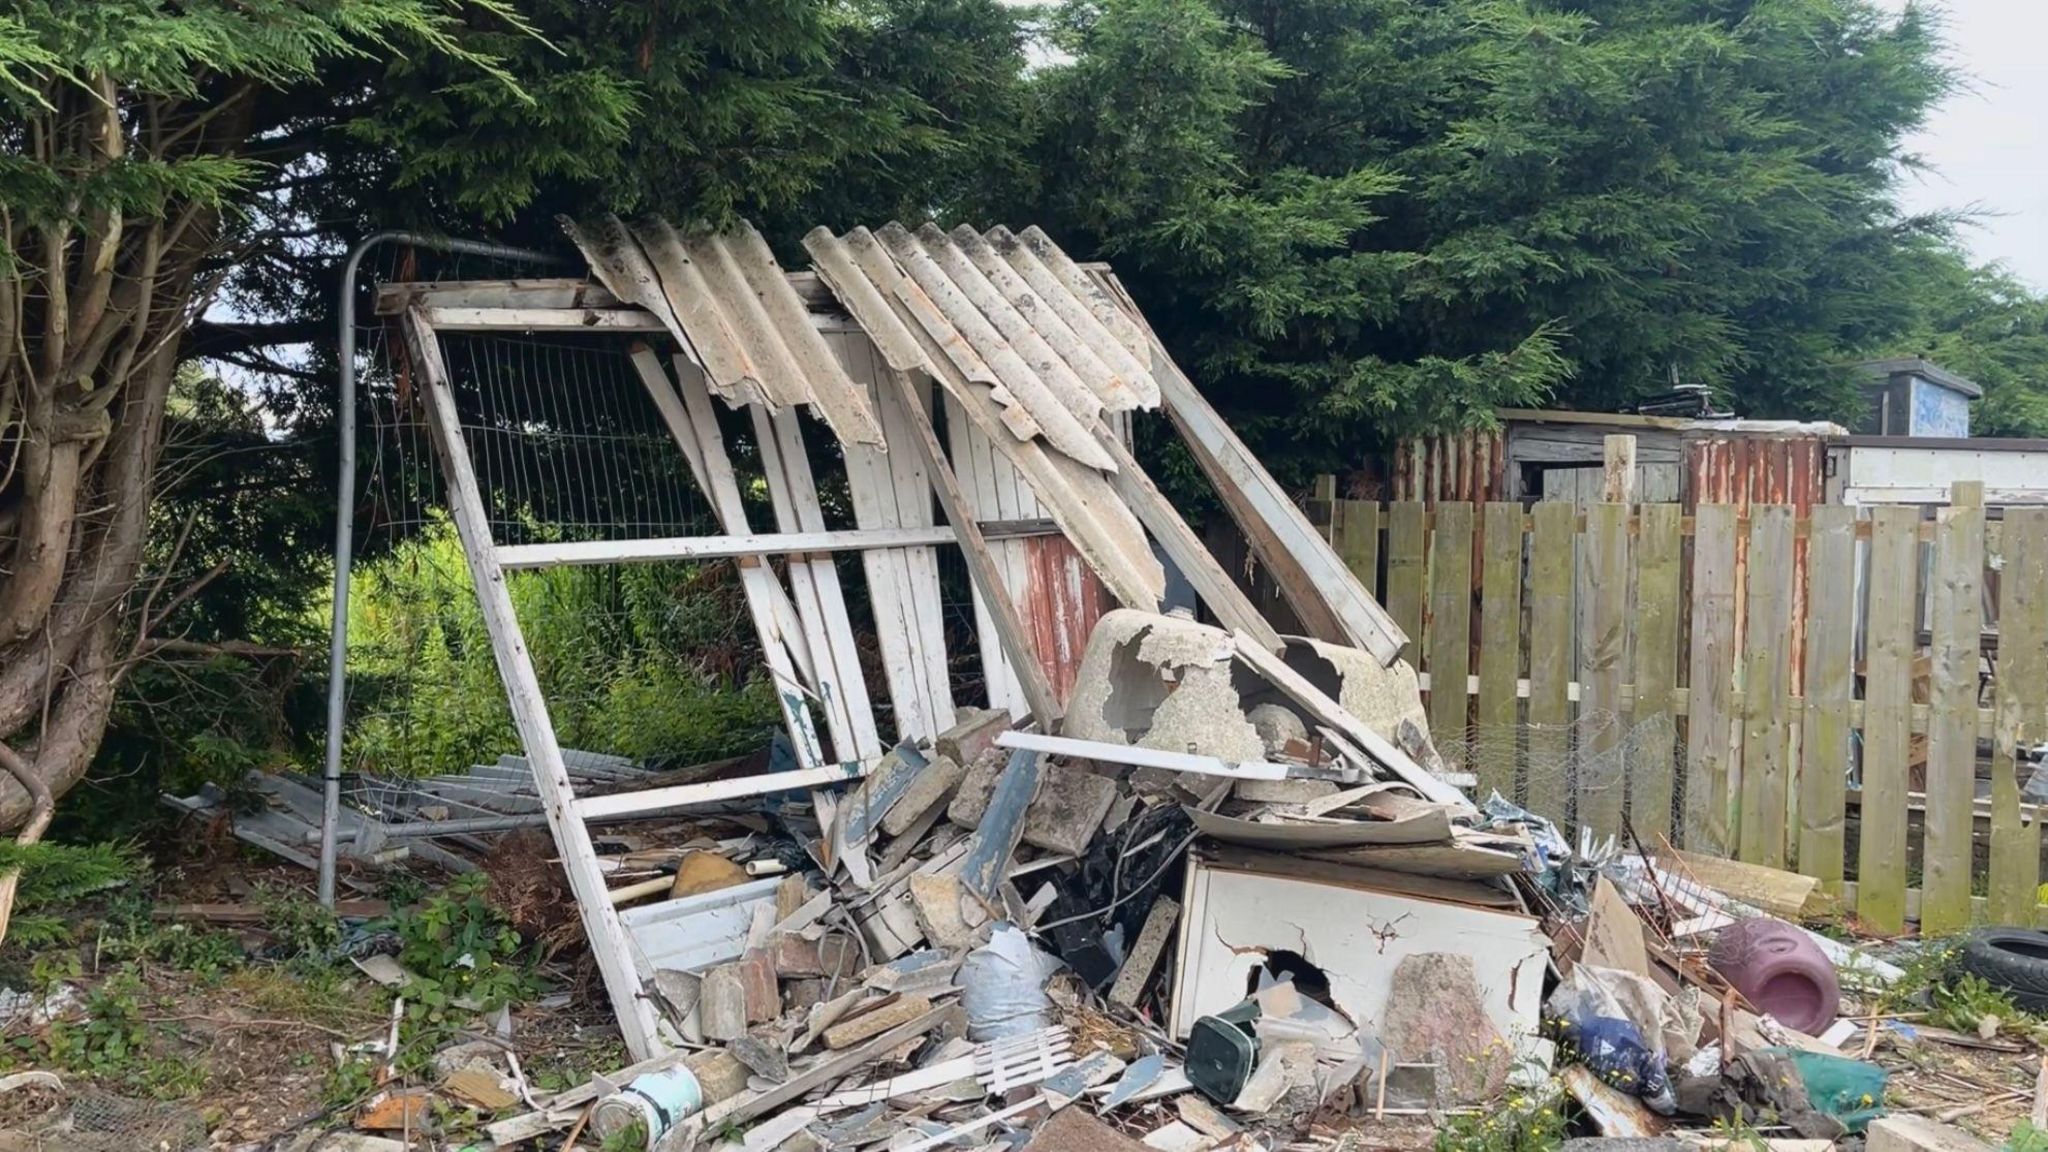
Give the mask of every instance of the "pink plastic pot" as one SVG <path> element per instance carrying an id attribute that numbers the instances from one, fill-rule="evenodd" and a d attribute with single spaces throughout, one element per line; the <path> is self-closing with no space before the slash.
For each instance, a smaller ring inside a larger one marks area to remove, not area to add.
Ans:
<path id="1" fill-rule="evenodd" d="M 1816 943 L 1801 930 L 1780 920 L 1762 917 L 1738 922 L 1722 930 L 1709 955 L 1713 967 L 1751 1003 L 1786 1026 L 1810 1035 L 1818 1035 L 1836 1020 L 1840 1005 L 1840 989 L 1835 969 Z"/>

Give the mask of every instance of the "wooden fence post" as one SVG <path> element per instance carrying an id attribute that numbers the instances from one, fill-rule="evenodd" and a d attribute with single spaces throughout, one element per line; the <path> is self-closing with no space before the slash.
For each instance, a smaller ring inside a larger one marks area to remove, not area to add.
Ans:
<path id="1" fill-rule="evenodd" d="M 1473 506 L 1470 502 L 1444 502 L 1436 506 L 1436 525 L 1431 544 L 1429 616 L 1426 628 L 1432 689 L 1429 704 L 1430 728 L 1440 745 L 1447 740 L 1461 747 L 1465 741 L 1469 713 L 1468 674 L 1470 655 L 1470 630 Z"/>
<path id="2" fill-rule="evenodd" d="M 1574 618 L 1573 558 L 1576 510 L 1570 503 L 1541 500 L 1532 507 L 1533 527 L 1530 566 L 1530 675 L 1527 806 L 1529 810 L 1564 825 L 1567 821 L 1568 785 L 1565 775 L 1570 733 L 1569 682 L 1572 676 L 1571 646 Z"/>
<path id="3" fill-rule="evenodd" d="M 1846 774 L 1851 762 L 1851 709 L 1855 632 L 1856 544 L 1857 509 L 1837 505 L 1817 505 L 1810 512 L 1808 603 L 1807 607 L 1798 864 L 1801 873 L 1821 879 L 1830 892 L 1839 892 L 1845 869 Z"/>
<path id="4" fill-rule="evenodd" d="M 1639 504 L 1640 523 L 1637 544 L 1637 608 L 1635 614 L 1635 697 L 1632 710 L 1633 728 L 1652 742 L 1629 780 L 1629 818 L 1638 836 L 1651 843 L 1671 832 L 1676 744 L 1673 704 L 1678 646 L 1682 510 L 1676 503 Z"/>
<path id="5" fill-rule="evenodd" d="M 1484 507 L 1477 728 L 1482 737 L 1474 748 L 1484 753 L 1479 763 L 1466 766 L 1480 777 L 1476 797 L 1482 801 L 1491 790 L 1513 799 L 1516 793 L 1519 708 L 1518 681 L 1520 672 L 1524 513 L 1516 502 L 1492 502 Z"/>
<path id="6" fill-rule="evenodd" d="M 1706 852 L 1725 852 L 1734 846 L 1733 795 L 1737 781 L 1731 709 L 1735 647 L 1735 584 L 1736 508 L 1723 504 L 1700 504 L 1695 513 L 1689 696 L 1688 763 L 1685 839 L 1687 847 Z"/>
<path id="7" fill-rule="evenodd" d="M 1902 931 L 1905 918 L 1909 735 L 1920 513 L 1918 507 L 1874 507 L 1868 585 L 1862 799 L 1860 807 L 1857 915 L 1872 930 L 1890 935 Z"/>
<path id="8" fill-rule="evenodd" d="M 1751 505 L 1747 578 L 1747 607 L 1743 653 L 1743 738 L 1738 839 L 1740 859 L 1770 867 L 1782 867 L 1785 861 L 1788 788 L 1788 738 L 1784 706 L 1788 685 L 1789 637 L 1791 629 L 1793 510 L 1782 504 Z"/>
<path id="9" fill-rule="evenodd" d="M 1997 690 L 1994 733 L 1991 874 L 1988 912 L 1993 922 L 2033 925 L 2039 876 L 2040 830 L 2038 823 L 2024 823 L 2020 808 L 2017 747 L 2048 738 L 2048 508 L 2007 508 L 2003 523 Z"/>
<path id="10" fill-rule="evenodd" d="M 1970 924 L 1978 706 L 1978 662 L 1982 627 L 1981 590 L 1984 561 L 1983 485 L 1979 481 L 1954 484 L 1950 506 L 1937 512 L 1930 622 L 1931 641 L 1930 708 L 1927 742 L 1921 912 L 1920 921 L 1922 935 L 1946 934 L 1967 928 Z"/>

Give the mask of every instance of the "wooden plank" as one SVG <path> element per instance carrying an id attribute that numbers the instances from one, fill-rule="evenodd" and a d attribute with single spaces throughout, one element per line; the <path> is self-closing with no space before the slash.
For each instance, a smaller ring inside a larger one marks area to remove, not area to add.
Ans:
<path id="1" fill-rule="evenodd" d="M 1473 746 L 1486 754 L 1465 767 L 1477 775 L 1479 783 L 1474 797 L 1483 800 L 1492 791 L 1513 798 L 1518 764 L 1518 682 L 1520 669 L 1521 597 L 1524 534 L 1521 505 L 1511 502 L 1488 503 L 1484 508 L 1477 721 L 1480 737 Z"/>
<path id="2" fill-rule="evenodd" d="M 504 575 L 494 559 L 495 544 L 436 335 L 419 308 L 408 310 L 403 326 L 411 360 L 423 383 L 430 430 L 446 482 L 448 501 L 511 710 L 571 888 L 624 1041 L 636 1058 L 656 1057 L 664 1051 L 651 998 L 645 997 L 631 960 L 631 946 L 609 897 L 587 829 L 570 811 L 575 794 Z"/>
<path id="3" fill-rule="evenodd" d="M 1419 663 L 1422 657 L 1423 621 L 1426 581 L 1426 534 L 1423 503 L 1418 502 L 1398 502 L 1388 507 L 1388 543 L 1387 610 L 1397 626 L 1410 638 L 1402 654 L 1412 662 Z"/>
<path id="4" fill-rule="evenodd" d="M 425 320 L 440 330 L 455 332 L 543 332 L 582 331 L 663 333 L 668 328 L 654 313 L 636 308 L 572 308 L 564 309 L 490 308 L 437 308 L 425 309 Z"/>
<path id="5" fill-rule="evenodd" d="M 1256 761 L 1234 762 L 1216 757 L 1032 733 L 1012 729 L 998 733 L 995 746 L 1088 760 L 1101 764 L 1112 764 L 1151 768 L 1243 780 L 1281 780 L 1290 778 L 1288 767 L 1282 764 Z"/>
<path id="6" fill-rule="evenodd" d="M 874 759 L 882 753 L 835 562 L 829 557 L 791 556 L 785 568 L 817 670 L 816 684 L 839 761 Z M 771 416 L 761 405 L 748 405 L 776 526 L 783 531 L 824 531 L 824 520 L 795 409 L 785 409 Z"/>
<path id="7" fill-rule="evenodd" d="M 897 737 L 928 741 L 951 724 L 952 708 L 944 667 L 943 631 L 937 634 L 938 652 L 927 651 L 934 640 L 924 634 L 920 597 L 923 563 L 905 549 L 863 551 L 862 558 L 884 679 L 888 689 Z M 900 529 L 906 521 L 929 523 L 929 485 L 920 482 L 916 494 L 924 498 L 926 517 L 919 522 L 917 502 L 900 500 L 892 464 L 894 455 L 866 445 L 848 444 L 842 446 L 855 518 L 862 528 Z M 891 392 L 878 388 L 879 356 L 870 340 L 850 334 L 831 338 L 851 377 L 864 383 L 887 440 L 902 441 L 896 432 L 901 420 Z M 935 564 L 928 595 L 938 598 Z M 941 672 L 935 682 L 928 670 L 935 659 Z"/>
<path id="8" fill-rule="evenodd" d="M 1734 755 L 1736 718 L 1731 707 L 1736 656 L 1735 617 L 1736 508 L 1732 505 L 1702 504 L 1695 511 L 1689 677 L 1686 793 L 1683 838 L 1687 848 L 1708 853 L 1725 853 L 1734 847 L 1733 809 L 1738 767 Z"/>
<path id="9" fill-rule="evenodd" d="M 2000 640 L 1993 745 L 1993 805 L 1990 860 L 1989 907 L 1992 923 L 2028 923 L 2039 881 L 2040 823 L 2021 820 L 2016 747 L 2048 739 L 2048 508 L 2008 508 L 2005 513 L 2002 570 L 2000 574 Z"/>
<path id="10" fill-rule="evenodd" d="M 911 629 L 908 658 L 922 689 L 924 718 L 931 739 L 953 726 L 956 716 L 951 687 L 949 656 L 937 550 L 917 547 L 898 554 L 901 580 L 905 583 L 902 608 Z M 885 472 L 891 487 L 880 494 L 898 522 L 908 526 L 934 525 L 936 514 L 932 486 L 920 454 L 916 452 L 886 453 L 886 470 L 878 460 L 875 469 L 878 482 Z M 915 434 L 902 396 L 877 384 L 875 391 L 877 410 L 890 443 L 903 443 Z M 929 380 L 911 377 L 918 411 L 929 414 L 935 387 Z M 987 523 L 982 526 L 985 539 L 997 535 Z"/>
<path id="11" fill-rule="evenodd" d="M 993 449 L 957 398 L 948 393 L 943 395 L 954 467 L 970 510 L 979 516 L 993 515 L 996 503 L 989 462 Z M 984 690 L 989 707 L 1019 715 L 1025 711 L 988 606 L 977 588 L 973 593 L 977 642 L 982 664 Z M 1012 545 L 1002 541 L 991 541 L 990 548 L 996 555 L 999 569 L 1007 571 L 1006 557 Z"/>
<path id="12" fill-rule="evenodd" d="M 1564 824 L 1568 816 L 1568 783 L 1563 771 L 1569 755 L 1571 658 L 1573 626 L 1573 564 L 1575 509 L 1565 502 L 1539 502 L 1534 506 L 1530 556 L 1529 607 L 1530 612 L 1527 805 L 1532 812 Z"/>
<path id="13" fill-rule="evenodd" d="M 1376 501 L 1337 499 L 1332 501 L 1331 538 L 1337 553 L 1368 594 L 1378 595 L 1378 561 L 1380 522 L 1380 507 Z"/>
<path id="14" fill-rule="evenodd" d="M 1634 434 L 1610 434 L 1603 437 L 1603 486 L 1601 500 L 1610 503 L 1633 504 L 1637 499 L 1637 442 Z"/>
<path id="15" fill-rule="evenodd" d="M 1789 778 L 1787 729 L 1782 702 L 1787 689 L 1792 586 L 1792 508 L 1778 504 L 1751 505 L 1747 578 L 1747 607 L 1743 653 L 1743 743 L 1737 845 L 1741 861 L 1781 869 L 1786 857 Z"/>
<path id="16" fill-rule="evenodd" d="M 1236 656 L 1302 708 L 1313 722 L 1329 727 L 1358 746 L 1365 754 L 1417 789 L 1425 799 L 1470 810 L 1472 801 L 1455 787 L 1422 768 L 1409 755 L 1357 719 L 1351 713 L 1273 653 L 1268 652 L 1242 634 L 1234 634 Z"/>
<path id="17" fill-rule="evenodd" d="M 1864 802 L 1860 813 L 1858 917 L 1871 931 L 1888 934 L 1903 931 L 1907 863 L 1908 715 L 1914 637 L 1919 509 L 1880 506 L 1872 510 L 1873 533 L 1870 550 L 1864 738 L 1862 768 Z"/>
<path id="18" fill-rule="evenodd" d="M 1950 506 L 1937 510 L 1930 606 L 1931 664 L 1929 682 L 1932 726 L 1927 738 L 1921 932 L 1929 936 L 1957 932 L 1969 926 L 1973 849 L 1978 671 L 1982 614 L 1981 601 L 1984 564 L 1984 515 L 1982 482 L 1956 483 Z"/>
<path id="19" fill-rule="evenodd" d="M 1428 666 L 1437 683 L 1446 683 L 1446 690 L 1429 694 L 1428 713 L 1431 732 L 1439 746 L 1461 747 L 1466 744 L 1470 700 L 1465 688 L 1469 669 L 1474 505 L 1468 502 L 1439 503 L 1430 570 L 1430 618 L 1427 626 Z"/>
<path id="20" fill-rule="evenodd" d="M 771 605 L 788 597 L 774 571 L 758 559 L 739 561 L 742 588 L 763 646 L 764 656 L 802 768 L 812 768 L 827 763 L 806 696 L 815 696 L 813 688 L 826 660 L 825 654 L 811 652 L 800 624 L 773 611 Z M 706 490 L 723 527 L 734 535 L 748 532 L 744 502 L 719 430 L 704 373 L 693 364 L 680 358 L 674 362 L 679 389 L 706 468 Z M 795 663 L 802 663 L 812 671 L 812 688 L 798 679 Z M 801 661 L 792 659 L 799 648 L 805 655 Z"/>
<path id="21" fill-rule="evenodd" d="M 1112 486 L 1225 629 L 1247 632 L 1276 652 L 1283 646 L 1279 635 L 1158 488 L 1121 441 L 1108 430 L 1098 427 L 1096 434 L 1119 468 L 1110 478 Z M 1360 576 L 1368 595 L 1373 590 L 1370 577 Z"/>
<path id="22" fill-rule="evenodd" d="M 1144 327 L 1151 345 L 1153 378 L 1159 383 L 1163 408 L 1263 564 L 1272 573 L 1307 630 L 1319 639 L 1361 647 L 1386 665 L 1394 662 L 1408 636 L 1354 577 L 1289 496 L 1177 366 L 1114 277 L 1105 278 L 1134 320 Z"/>
<path id="23" fill-rule="evenodd" d="M 1062 712 L 1046 674 L 1036 658 L 1007 587 L 987 547 L 928 416 L 916 402 L 914 387 L 906 374 L 893 371 L 886 373 L 903 404 L 916 435 L 910 436 L 911 450 L 921 452 L 939 502 L 959 537 L 972 581 L 988 605 L 989 613 L 1030 710 L 1046 730 L 1055 725 Z"/>
<path id="24" fill-rule="evenodd" d="M 1592 602 L 1585 645 L 1581 715 L 1591 712 L 1600 714 L 1584 736 L 1585 752 L 1579 759 L 1578 823 L 1602 837 L 1621 834 L 1626 785 L 1629 725 L 1621 694 L 1626 667 L 1629 614 L 1628 504 L 1601 502 L 1588 507 L 1584 555 Z"/>
<path id="25" fill-rule="evenodd" d="M 1631 767 L 1628 802 L 1631 823 L 1639 836 L 1649 843 L 1671 834 L 1676 764 L 1676 722 L 1671 693 L 1676 684 L 1680 615 L 1681 507 L 1675 503 L 1638 504 L 1640 525 L 1636 546 L 1636 609 L 1633 616 L 1634 642 L 1634 690 L 1631 721 L 1639 756 Z"/>
<path id="26" fill-rule="evenodd" d="M 1845 778 L 1852 759 L 1850 716 L 1854 661 L 1856 586 L 1855 508 L 1826 505 L 1812 508 L 1808 560 L 1808 589 L 1804 710 L 1801 724 L 1800 821 L 1797 862 L 1801 872 L 1818 878 L 1828 891 L 1838 893 L 1845 873 Z"/>
<path id="27" fill-rule="evenodd" d="M 585 541 L 507 546 L 500 549 L 500 566 L 510 571 L 549 567 L 831 553 L 928 546 L 955 542 L 955 535 L 949 527 L 885 528 L 851 530 L 820 530 L 699 537 L 671 537 L 608 541 Z"/>

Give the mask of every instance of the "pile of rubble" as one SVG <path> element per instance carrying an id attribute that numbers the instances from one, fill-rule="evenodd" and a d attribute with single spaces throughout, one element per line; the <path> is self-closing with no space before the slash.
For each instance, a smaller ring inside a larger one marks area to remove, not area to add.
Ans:
<path id="1" fill-rule="evenodd" d="M 1409 673 L 1325 644 L 1296 643 L 1278 658 L 1187 619 L 1121 611 L 1106 616 L 1091 643 L 1061 736 L 1014 728 L 1006 713 L 973 713 L 927 747 L 899 745 L 856 789 L 768 799 L 721 838 L 661 858 L 661 874 L 614 892 L 663 895 L 658 930 L 636 926 L 674 1053 L 620 1070 L 488 1127 L 499 1148 L 570 1127 L 659 1149 L 1027 1147 L 1032 1149 L 1336 1147 L 1359 1126 L 1438 1120 L 1513 1097 L 1563 1107 L 1544 1093 L 1569 1093 L 1599 1133 L 1640 1138 L 1726 1116 L 1820 1140 L 1859 1130 L 1881 1111 L 1882 1072 L 1840 1053 L 1867 1033 L 1837 1019 L 1836 964 L 1860 960 L 1840 944 L 1804 984 L 1785 975 L 1778 951 L 1804 962 L 1821 940 L 1700 879 L 1707 873 L 1748 899 L 1783 904 L 1782 874 L 1678 855 L 1574 851 L 1550 823 L 1499 800 L 1473 806 L 1428 749 Z M 1859 978 L 1894 979 L 1898 969 L 1861 959 Z"/>

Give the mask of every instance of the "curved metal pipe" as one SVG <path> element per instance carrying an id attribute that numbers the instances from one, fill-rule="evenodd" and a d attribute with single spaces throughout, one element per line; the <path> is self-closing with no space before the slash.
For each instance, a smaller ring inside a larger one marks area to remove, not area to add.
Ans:
<path id="1" fill-rule="evenodd" d="M 345 674 L 347 613 L 350 579 L 356 463 L 355 350 L 355 279 L 365 254 L 382 243 L 397 242 L 444 252 L 543 263 L 560 263 L 558 256 L 490 242 L 435 236 L 404 230 L 383 230 L 363 239 L 348 252 L 340 281 L 337 348 L 339 368 L 339 464 L 335 564 L 329 662 L 328 712 L 323 775 L 323 804 L 318 875 L 318 900 L 327 907 L 334 906 L 346 685 Z"/>

